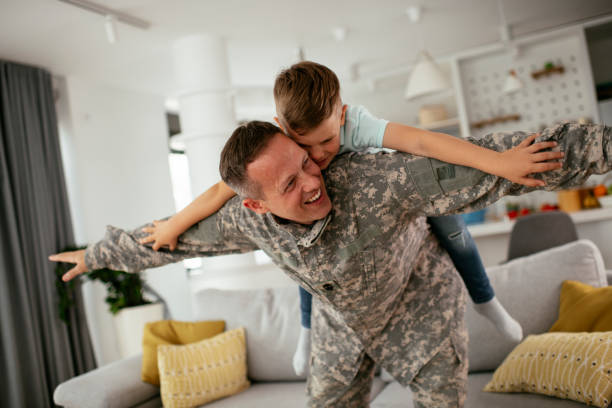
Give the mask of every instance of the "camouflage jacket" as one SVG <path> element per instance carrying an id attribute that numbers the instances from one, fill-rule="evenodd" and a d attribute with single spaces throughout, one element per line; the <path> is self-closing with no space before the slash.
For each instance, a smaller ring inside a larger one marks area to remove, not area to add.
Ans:
<path id="1" fill-rule="evenodd" d="M 158 252 L 137 243 L 144 235 L 140 228 L 129 233 L 110 226 L 104 239 L 88 248 L 85 259 L 89 269 L 108 267 L 121 270 L 136 271 L 197 256 L 210 256 L 263 249 L 288 275 L 313 294 L 324 307 L 328 323 L 334 325 L 334 337 L 343 332 L 343 338 L 320 338 L 322 345 L 313 345 L 313 350 L 325 351 L 329 365 L 333 365 L 332 375 L 343 381 L 350 381 L 356 370 L 355 363 L 364 350 L 389 369 L 393 375 L 409 380 L 436 349 L 441 337 L 458 333 L 457 319 L 462 319 L 461 305 L 463 300 L 462 286 L 456 273 L 446 273 L 451 267 L 446 255 L 438 250 L 421 215 L 440 215 L 483 208 L 506 194 L 520 194 L 533 189 L 472 169 L 401 153 L 342 154 L 331 164 L 325 175 L 327 189 L 332 203 L 332 211 L 327 217 L 308 226 L 284 221 L 271 214 L 258 215 L 240 205 L 240 198 L 233 198 L 216 214 L 197 224 L 180 237 L 175 252 Z M 538 175 L 552 189 L 580 184 L 593 172 L 602 173 L 610 170 L 610 128 L 605 126 L 565 124 L 542 132 L 541 140 L 556 140 L 565 154 L 563 170 Z M 518 144 L 528 134 L 517 132 L 492 134 L 474 142 L 499 151 L 506 150 Z M 433 252 L 437 260 L 429 260 L 432 267 L 429 272 L 414 267 L 421 251 Z M 422 291 L 430 291 L 421 305 L 405 308 Z M 392 364 L 399 359 L 403 365 Z"/>

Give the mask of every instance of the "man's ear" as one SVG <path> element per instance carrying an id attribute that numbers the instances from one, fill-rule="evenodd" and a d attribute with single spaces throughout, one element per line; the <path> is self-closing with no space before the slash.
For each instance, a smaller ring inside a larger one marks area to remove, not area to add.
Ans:
<path id="1" fill-rule="evenodd" d="M 276 117 L 275 115 L 274 120 L 276 123 L 281 129 L 285 134 L 286 132 L 286 130 L 284 129 L 277 116 Z"/>
<path id="2" fill-rule="evenodd" d="M 269 212 L 269 210 L 265 205 L 262 200 L 256 200 L 249 198 L 247 198 L 243 200 L 243 205 L 247 208 L 259 214 L 264 214 L 268 212 Z"/>
<path id="3" fill-rule="evenodd" d="M 346 116 L 346 112 L 348 105 L 344 104 L 342 107 L 341 114 L 340 124 L 342 127 L 345 123 Z"/>

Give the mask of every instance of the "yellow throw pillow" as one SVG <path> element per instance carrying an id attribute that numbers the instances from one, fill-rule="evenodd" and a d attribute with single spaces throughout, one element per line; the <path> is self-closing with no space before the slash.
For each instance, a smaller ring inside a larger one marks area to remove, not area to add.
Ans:
<path id="1" fill-rule="evenodd" d="M 511 352 L 495 372 L 491 381 L 485 386 L 484 391 L 497 392 L 524 392 L 537 393 L 565 399 L 569 399 L 600 407 L 607 407 L 612 398 L 612 332 L 600 333 L 549 333 L 529 336 Z"/>
<path id="2" fill-rule="evenodd" d="M 158 364 L 157 359 L 157 348 L 159 345 L 178 344 L 188 344 L 209 338 L 223 332 L 225 328 L 225 321 L 213 321 L 185 322 L 169 320 L 163 320 L 145 324 L 142 343 L 143 345 L 143 351 L 141 377 L 143 381 L 159 386 L 160 385 Z"/>
<path id="3" fill-rule="evenodd" d="M 568 280 L 563 282 L 560 298 L 559 318 L 554 324 L 549 331 L 554 332 L 589 332 L 612 331 L 612 286 L 597 288 L 591 286 L 577 281 L 572 281 Z"/>
<path id="4" fill-rule="evenodd" d="M 163 406 L 167 408 L 180 407 L 191 407 L 198 406 L 217 399 L 238 393 L 248 388 L 250 383 L 247 379 L 246 346 L 244 328 L 238 328 L 199 342 L 182 346 L 170 345 L 164 345 L 158 346 L 158 358 Z"/>

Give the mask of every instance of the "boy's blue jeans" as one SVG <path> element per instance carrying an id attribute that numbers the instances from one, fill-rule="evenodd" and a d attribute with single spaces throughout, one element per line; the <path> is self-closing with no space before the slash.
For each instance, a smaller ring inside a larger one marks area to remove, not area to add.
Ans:
<path id="1" fill-rule="evenodd" d="M 475 304 L 490 301 L 494 296 L 494 292 L 491 286 L 474 241 L 467 228 L 463 219 L 460 215 L 451 215 L 438 217 L 428 217 L 428 221 L 434 234 L 443 248 L 447 251 L 464 282 L 470 296 Z M 303 327 L 310 329 L 310 322 L 312 295 L 300 286 L 299 291 L 300 297 L 301 323 Z"/>
<path id="2" fill-rule="evenodd" d="M 487 275 L 473 238 L 469 232 L 463 219 L 460 215 L 449 215 L 451 216 L 431 217 L 427 218 L 433 232 L 443 248 L 447 251 L 460 275 L 464 282 L 470 296 L 475 304 L 489 302 L 494 296 L 494 292 Z"/>

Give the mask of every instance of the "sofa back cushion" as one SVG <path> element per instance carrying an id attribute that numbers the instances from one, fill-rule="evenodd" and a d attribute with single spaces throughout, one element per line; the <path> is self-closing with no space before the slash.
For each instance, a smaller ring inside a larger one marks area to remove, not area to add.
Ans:
<path id="1" fill-rule="evenodd" d="M 195 320 L 226 320 L 226 331 L 242 326 L 246 328 L 248 369 L 249 378 L 255 381 L 293 381 L 305 378 L 295 375 L 292 366 L 292 359 L 297 343 L 300 326 L 299 301 L 297 285 L 278 288 L 246 290 L 230 290 L 204 289 L 195 293 L 193 303 Z M 526 257 L 516 259 L 506 264 L 488 268 L 487 273 L 498 298 L 512 316 L 521 323 L 525 336 L 547 332 L 558 317 L 560 289 L 564 280 L 576 280 L 597 287 L 607 286 L 606 275 L 601 255 L 597 247 L 590 241 L 580 240 Z M 469 334 L 469 356 L 470 372 L 495 370 L 516 345 L 504 339 L 490 322 L 474 311 L 472 303 L 468 301 L 466 317 Z"/>
<path id="2" fill-rule="evenodd" d="M 597 287 L 607 286 L 606 275 L 602 257 L 597 247 L 589 240 L 580 240 L 525 257 L 516 259 L 506 264 L 487 268 L 487 272 L 498 299 L 515 319 L 522 325 L 524 336 L 547 332 L 558 317 L 560 292 L 563 280 L 579 281 Z M 495 370 L 516 345 L 502 337 L 491 323 L 475 311 L 471 302 L 468 302 L 466 318 L 469 334 L 469 372 Z"/>
<path id="3" fill-rule="evenodd" d="M 246 330 L 247 350 L 247 365 L 249 378 L 255 381 L 293 381 L 306 378 L 296 375 L 292 367 L 292 358 L 297 344 L 300 327 L 299 297 L 297 284 L 285 287 L 265 289 L 243 290 L 230 290 L 204 289 L 194 293 L 193 304 L 195 320 L 225 320 L 227 331 L 243 326 Z"/>

